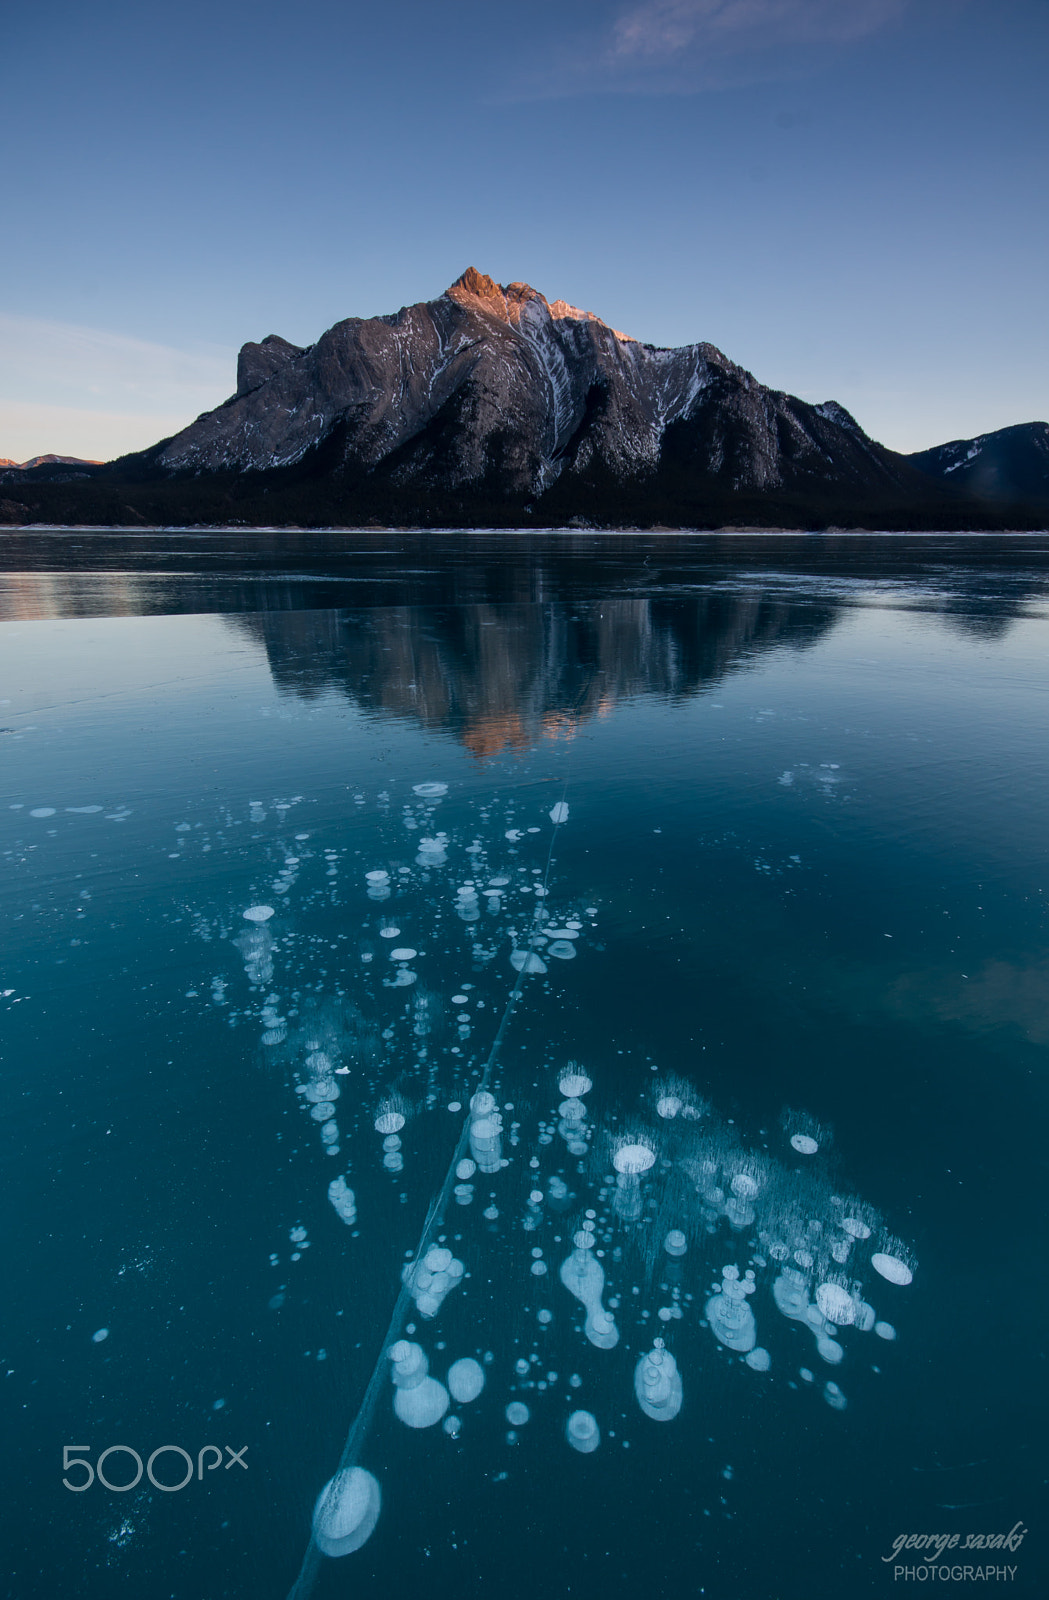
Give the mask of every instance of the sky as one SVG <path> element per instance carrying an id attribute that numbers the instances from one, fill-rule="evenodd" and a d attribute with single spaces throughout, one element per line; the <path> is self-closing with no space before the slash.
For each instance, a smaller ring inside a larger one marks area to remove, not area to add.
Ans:
<path id="1" fill-rule="evenodd" d="M 275 333 L 307 345 L 335 322 L 437 297 L 469 265 L 595 312 L 611 325 L 657 346 L 710 341 L 772 388 L 845 405 L 875 439 L 904 452 L 1049 415 L 1049 118 L 1049 0 L 528 0 L 528 6 L 466 0 L 295 0 L 184 0 L 172 7 L 127 0 L 40 0 L 7 13 L 1 62 L 4 251 L 0 252 L 0 457 L 20 461 L 45 451 L 105 460 L 168 435 L 233 393 L 239 345 Z"/>

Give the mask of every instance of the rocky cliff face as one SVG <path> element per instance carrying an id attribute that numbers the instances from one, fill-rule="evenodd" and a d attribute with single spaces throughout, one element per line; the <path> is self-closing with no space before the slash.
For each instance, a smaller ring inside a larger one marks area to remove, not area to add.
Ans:
<path id="1" fill-rule="evenodd" d="M 391 316 L 341 321 L 306 350 L 273 336 L 241 350 L 236 396 L 168 441 L 154 460 L 164 473 L 199 474 L 272 470 L 298 463 L 323 444 L 335 445 L 333 465 L 382 476 L 395 486 L 487 491 L 526 501 L 540 496 L 561 477 L 583 480 L 597 472 L 620 482 L 651 477 L 664 467 L 717 480 L 729 491 L 762 491 L 807 483 L 899 487 L 910 471 L 900 459 L 868 439 L 848 413 L 833 403 L 817 407 L 765 388 L 708 343 L 660 350 L 615 331 L 594 315 L 546 298 L 523 282 L 502 286 L 471 268 L 437 300 L 405 308 Z"/>

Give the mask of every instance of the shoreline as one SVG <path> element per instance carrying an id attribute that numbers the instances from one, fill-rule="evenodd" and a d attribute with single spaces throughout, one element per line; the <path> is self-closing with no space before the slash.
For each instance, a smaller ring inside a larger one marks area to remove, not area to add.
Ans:
<path id="1" fill-rule="evenodd" d="M 420 525 L 363 526 L 359 525 L 303 526 L 228 523 L 224 524 L 119 524 L 103 525 L 34 523 L 18 525 L 0 525 L 0 540 L 4 535 L 51 534 L 122 534 L 130 536 L 184 534 L 244 534 L 375 537 L 400 535 L 516 538 L 587 537 L 638 539 L 745 537 L 782 537 L 810 539 L 862 537 L 886 539 L 999 538 L 1049 538 L 1049 525 L 1040 529 L 954 529 L 950 528 L 907 530 L 833 526 L 821 529 L 740 525 L 727 525 L 716 528 L 678 527 L 627 528 L 594 526 L 437 527 Z"/>

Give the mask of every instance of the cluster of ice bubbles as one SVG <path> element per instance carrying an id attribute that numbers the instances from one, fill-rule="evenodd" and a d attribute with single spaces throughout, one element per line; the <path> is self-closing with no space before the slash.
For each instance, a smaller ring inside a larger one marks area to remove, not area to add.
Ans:
<path id="1" fill-rule="evenodd" d="M 436 1317 L 447 1295 L 462 1282 L 465 1271 L 464 1263 L 455 1257 L 449 1248 L 433 1244 L 418 1260 L 407 1263 L 402 1271 L 402 1280 L 408 1288 L 420 1315 L 428 1320 Z"/>
<path id="2" fill-rule="evenodd" d="M 566 1294 L 582 1308 L 581 1335 L 593 1351 L 629 1350 L 636 1404 L 649 1421 L 670 1421 L 684 1409 L 685 1387 L 697 1340 L 707 1340 L 707 1360 L 730 1361 L 758 1374 L 781 1369 L 774 1333 L 781 1316 L 786 1339 L 815 1340 L 815 1356 L 836 1370 L 861 1334 L 893 1339 L 895 1330 L 873 1311 L 870 1269 L 882 1293 L 893 1293 L 913 1279 L 915 1263 L 903 1243 L 890 1237 L 872 1206 L 833 1193 L 820 1158 L 830 1142 L 830 1131 L 804 1112 L 785 1113 L 782 1148 L 748 1148 L 682 1078 L 657 1080 L 647 1115 L 605 1123 L 587 1100 L 593 1086 L 588 1074 L 572 1063 L 560 1070 L 533 1143 L 516 1121 L 504 1130 L 504 1111 L 484 1076 L 472 1099 L 448 1194 L 462 1207 L 471 1203 L 478 1181 L 499 1182 L 503 1221 L 486 1231 L 505 1240 L 514 1227 L 511 1185 L 520 1169 L 515 1147 L 524 1141 L 533 1171 L 516 1223 L 529 1237 L 528 1285 L 553 1284 L 535 1236 L 545 1226 L 562 1227 L 571 1245 L 556 1274 Z M 442 1384 L 421 1346 L 402 1337 L 388 1348 L 395 1414 L 407 1427 L 424 1431 L 443 1421 L 444 1432 L 457 1439 L 462 1423 L 450 1409 L 477 1400 L 485 1386 L 485 1369 L 471 1357 L 452 1363 Z M 378 1484 L 353 1466 L 335 1475 L 316 1503 L 313 1527 L 318 1548 L 332 1555 L 359 1548 L 380 1514 Z M 296 1037 L 308 1050 L 299 1090 L 327 1148 L 338 1149 L 336 1066 L 342 1044 L 311 1037 L 301 1023 Z M 385 902 L 397 893 L 397 915 L 382 920 L 384 986 L 406 990 L 415 983 L 412 947 L 400 943 L 408 869 L 393 862 L 364 874 L 368 899 Z M 429 1236 L 402 1272 L 403 1284 L 420 1317 L 431 1322 L 466 1271 L 452 1250 Z M 514 969 L 539 972 L 574 955 L 582 924 L 577 916 L 541 914 L 526 939 L 509 928 Z M 475 924 L 484 893 L 492 910 L 528 885 L 483 875 L 483 860 L 471 845 L 471 878 L 443 890 L 462 923 Z M 248 927 L 238 942 L 253 986 L 271 985 L 273 972 L 272 907 L 258 906 L 243 914 Z M 404 1112 L 370 1080 L 366 1119 L 382 1139 L 383 1167 L 400 1173 Z M 433 808 L 445 786 L 419 786 L 417 868 L 442 866 L 449 841 L 433 825 Z M 542 1378 L 516 1363 L 524 1398 L 497 1399 L 511 1429 L 542 1413 L 554 1374 Z M 565 1445 L 584 1456 L 600 1448 L 604 1418 L 599 1407 L 562 1412 Z M 328 1200 L 344 1224 L 356 1224 L 358 1201 L 344 1176 L 328 1184 Z M 662 1330 L 653 1343 L 649 1289 L 660 1278 Z M 269 994 L 262 1019 L 270 1034 L 284 1026 L 277 995 Z M 553 1312 L 529 1308 L 545 1337 L 562 1336 Z M 822 1397 L 834 1411 L 846 1407 L 844 1390 L 828 1379 Z M 473 925 L 458 932 L 474 942 L 475 972 L 484 968 Z M 453 1318 L 471 1313 L 473 1300 L 464 1294 L 453 1305 Z M 494 1187 L 485 1219 L 499 1219 Z M 689 1320 L 707 1331 L 688 1344 Z M 412 1108 L 438 1101 L 420 1091 Z M 556 828 L 565 818 L 555 806 L 549 817 Z M 451 1002 L 467 1005 L 468 984 Z M 623 1364 L 623 1354 L 591 1359 Z"/>
<path id="3" fill-rule="evenodd" d="M 651 1125 L 641 1116 L 611 1137 L 583 1103 L 593 1087 L 590 1077 L 572 1062 L 557 1075 L 557 1128 L 575 1164 L 540 1176 L 541 1155 L 531 1155 L 527 1201 L 519 1225 L 532 1239 L 544 1222 L 577 1207 L 569 1251 L 557 1272 L 563 1290 L 583 1308 L 582 1334 L 591 1348 L 609 1353 L 639 1330 L 652 1342 L 631 1358 L 635 1404 L 651 1422 L 671 1422 L 685 1410 L 685 1381 L 679 1362 L 697 1359 L 694 1340 L 669 1349 L 669 1328 L 697 1322 L 722 1353 L 758 1375 L 773 1372 L 776 1316 L 814 1341 L 816 1358 L 836 1370 L 846 1358 L 848 1338 L 865 1334 L 894 1339 L 893 1326 L 880 1320 L 866 1297 L 874 1281 L 898 1290 L 913 1281 L 915 1261 L 905 1243 L 889 1235 L 873 1206 L 832 1192 L 830 1181 L 794 1143 L 800 1114 L 784 1119 L 784 1155 L 745 1148 L 735 1132 L 677 1080 L 658 1085 Z M 444 1383 L 432 1374 L 423 1346 L 404 1337 L 388 1347 L 395 1416 L 413 1431 L 436 1427 L 458 1440 L 464 1424 L 454 1410 L 479 1400 L 487 1384 L 484 1367 L 471 1356 L 451 1362 Z M 489 1177 L 514 1164 L 502 1156 L 503 1120 L 495 1095 L 483 1088 L 469 1102 L 469 1158 L 460 1156 L 454 1175 L 471 1192 L 482 1159 Z M 403 1280 L 421 1316 L 432 1320 L 465 1270 L 446 1245 L 434 1242 L 403 1269 Z M 514 1365 L 520 1390 L 502 1409 L 512 1444 L 557 1375 L 534 1373 L 537 1352 Z M 314 1521 L 319 1549 L 361 1536 L 376 1502 L 367 1483 L 356 1479 L 343 1492 L 349 1509 L 340 1524 Z M 571 1407 L 560 1424 L 567 1447 L 585 1456 L 602 1443 L 600 1411 Z M 670 1302 L 657 1313 L 664 1327 L 654 1340 L 644 1301 L 645 1278 L 660 1279 Z M 832 1411 L 843 1412 L 849 1401 L 837 1381 L 826 1378 L 821 1397 Z M 550 1330 L 556 1315 L 544 1307 L 534 1314 L 541 1330 Z M 636 1280 L 625 1299 L 630 1328 L 618 1326 L 617 1315 L 632 1276 Z M 559 1151 L 550 1130 L 531 1147 Z M 809 1367 L 795 1368 L 804 1386 L 817 1383 Z M 726 1235 L 743 1261 L 724 1260 Z M 709 1278 L 711 1255 L 722 1262 L 712 1284 Z M 546 1266 L 533 1258 L 532 1273 Z M 585 1381 L 573 1374 L 572 1390 Z M 759 1325 L 769 1336 L 759 1344 Z"/>
<path id="4" fill-rule="evenodd" d="M 336 1104 L 342 1092 L 335 1080 L 336 1068 L 327 1052 L 319 1048 L 319 1040 L 309 1040 L 310 1049 L 305 1061 L 304 1081 L 298 1083 L 297 1092 L 308 1107 L 311 1120 L 319 1125 L 321 1142 L 328 1154 L 337 1156 L 340 1152 L 340 1137 L 336 1114 Z"/>
<path id="5" fill-rule="evenodd" d="M 432 837 L 423 837 L 419 842 L 419 846 L 415 860 L 418 866 L 425 869 L 436 869 L 447 865 L 448 834 L 440 832 Z"/>
<path id="6" fill-rule="evenodd" d="M 666 1348 L 662 1338 L 656 1338 L 652 1350 L 642 1356 L 635 1367 L 634 1384 L 636 1397 L 643 1412 L 655 1421 L 672 1421 L 680 1412 L 683 1402 L 683 1384 L 674 1357 Z"/>
<path id="7" fill-rule="evenodd" d="M 472 1169 L 468 1176 L 479 1170 L 482 1174 L 491 1175 L 500 1171 L 504 1161 L 502 1150 L 503 1119 L 494 1096 L 488 1090 L 479 1090 L 470 1100 L 469 1146 L 471 1151 Z"/>
<path id="8" fill-rule="evenodd" d="M 461 1421 L 456 1415 L 448 1415 L 451 1400 L 460 1406 L 470 1404 L 479 1398 L 485 1387 L 485 1374 L 481 1363 L 469 1356 L 453 1360 L 448 1370 L 446 1385 L 429 1375 L 429 1360 L 421 1345 L 401 1338 L 387 1350 L 394 1388 L 393 1407 L 395 1415 L 404 1425 L 417 1430 L 427 1429 L 444 1420 L 444 1432 L 457 1439 L 461 1430 Z"/>
<path id="9" fill-rule="evenodd" d="M 341 1175 L 331 1181 L 328 1187 L 328 1198 L 341 1220 L 348 1226 L 353 1226 L 357 1220 L 356 1198 L 352 1189 L 348 1186 L 345 1176 Z"/>
<path id="10" fill-rule="evenodd" d="M 405 1113 L 389 1102 L 379 1112 L 374 1121 L 374 1130 L 383 1137 L 383 1166 L 387 1171 L 395 1173 L 403 1170 L 402 1142 L 400 1135 L 406 1121 Z"/>
<path id="11" fill-rule="evenodd" d="M 243 919 L 250 925 L 232 942 L 242 955 L 246 975 L 250 984 L 255 987 L 271 983 L 273 976 L 273 937 L 266 924 L 274 914 L 274 908 L 267 905 L 253 905 L 242 912 Z"/>

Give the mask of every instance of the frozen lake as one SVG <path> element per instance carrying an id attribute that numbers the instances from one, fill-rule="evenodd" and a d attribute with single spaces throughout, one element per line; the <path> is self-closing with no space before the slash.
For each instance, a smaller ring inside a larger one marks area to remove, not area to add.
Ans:
<path id="1" fill-rule="evenodd" d="M 1015 1568 L 1008 1593 L 1045 1593 L 1046 1057 L 1049 1044 L 1049 550 L 1045 539 L 172 534 L 0 535 L 0 893 L 8 1491 L 10 1595 L 191 1600 L 500 1595 L 505 1600 L 880 1598 L 914 1586 L 903 1565 Z M 892 1559 L 900 1535 L 959 1535 L 956 1549 L 918 1548 Z"/>

